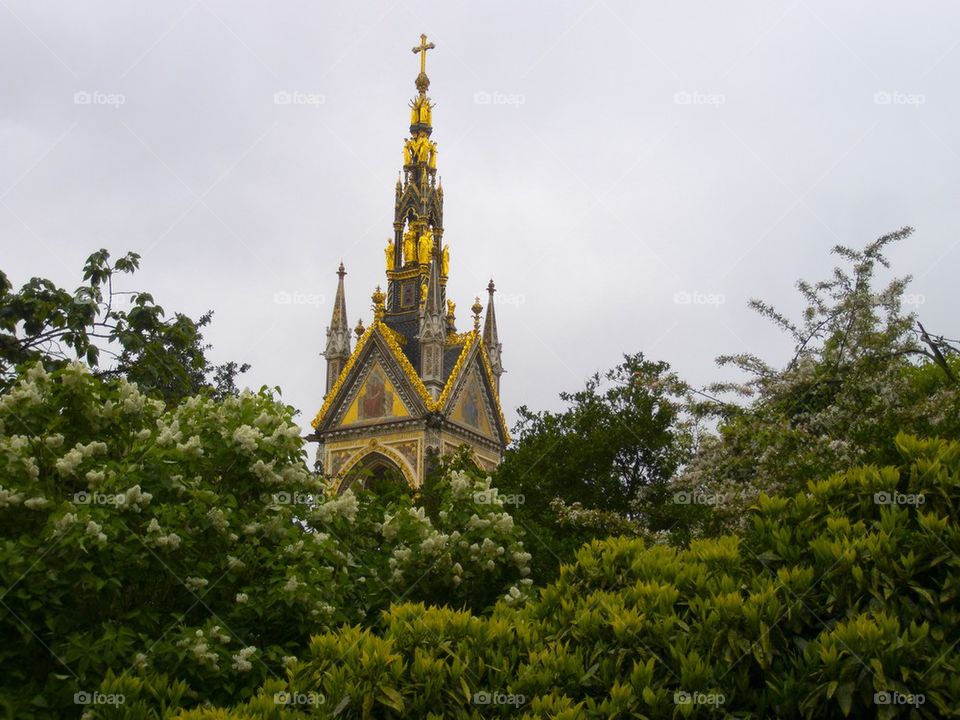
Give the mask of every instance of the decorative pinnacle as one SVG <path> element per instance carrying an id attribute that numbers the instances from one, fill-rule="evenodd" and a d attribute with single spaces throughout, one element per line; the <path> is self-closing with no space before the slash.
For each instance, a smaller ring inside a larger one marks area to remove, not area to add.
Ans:
<path id="1" fill-rule="evenodd" d="M 483 307 L 480 302 L 479 296 L 477 296 L 473 305 L 471 308 L 474 316 L 474 329 L 479 331 L 480 319 L 480 314 L 483 309 Z"/>
<path id="2" fill-rule="evenodd" d="M 373 304 L 373 308 L 376 319 L 380 319 L 385 311 L 384 303 L 385 295 L 381 290 L 379 284 L 371 297 Z"/>
<path id="3" fill-rule="evenodd" d="M 340 279 L 341 279 L 347 274 L 342 260 L 341 259 L 337 273 Z"/>
<path id="4" fill-rule="evenodd" d="M 358 340 L 363 334 L 364 334 L 365 330 L 362 319 L 359 319 L 356 326 L 354 332 Z"/>
<path id="5" fill-rule="evenodd" d="M 494 294 L 496 290 L 494 282 L 492 278 L 491 278 L 487 287 L 488 292 L 491 297 Z"/>

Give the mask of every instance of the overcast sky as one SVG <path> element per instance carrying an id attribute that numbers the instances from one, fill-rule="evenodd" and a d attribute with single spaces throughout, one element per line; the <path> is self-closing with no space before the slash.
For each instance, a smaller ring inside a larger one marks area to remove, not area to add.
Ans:
<path id="1" fill-rule="evenodd" d="M 75 288 L 85 256 L 99 247 L 142 254 L 142 268 L 128 286 L 150 291 L 165 308 L 197 316 L 211 308 L 213 358 L 251 362 L 247 385 L 280 385 L 305 427 L 322 402 L 324 328 L 329 323 L 338 262 L 345 261 L 349 323 L 370 319 L 370 293 L 383 279 L 383 247 L 392 230 L 393 196 L 418 63 L 411 51 L 423 31 L 437 46 L 427 57 L 452 266 L 448 296 L 457 301 L 460 328 L 469 324 L 468 308 L 494 276 L 505 368 L 501 397 L 511 425 L 516 407 L 557 408 L 559 391 L 578 389 L 590 373 L 616 364 L 622 353 L 642 351 L 698 385 L 724 377 L 713 363 L 718 354 L 752 351 L 774 360 L 786 356 L 788 340 L 745 306 L 756 295 L 795 313 L 800 306 L 793 282 L 828 275 L 835 243 L 859 246 L 905 224 L 917 227 L 915 237 L 892 252 L 894 271 L 916 277 L 910 291 L 929 329 L 956 337 L 960 161 L 958 86 L 960 7 L 956 3 L 798 2 L 665 3 L 661 2 L 240 2 L 224 0 L 141 2 L 0 0 L 0 266 L 17 286 L 35 274 Z"/>

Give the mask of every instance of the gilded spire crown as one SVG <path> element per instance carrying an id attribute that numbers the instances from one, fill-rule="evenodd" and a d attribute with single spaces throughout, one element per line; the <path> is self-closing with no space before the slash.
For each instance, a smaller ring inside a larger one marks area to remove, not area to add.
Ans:
<path id="1" fill-rule="evenodd" d="M 426 94 L 430 84 L 426 71 L 426 55 L 427 51 L 436 47 L 434 43 L 426 43 L 426 34 L 422 34 L 420 44 L 412 49 L 414 53 L 420 55 L 420 71 L 414 83 L 419 93 L 410 103 L 411 111 L 411 123 L 410 130 L 412 138 L 416 138 L 421 134 L 429 136 L 432 129 L 432 102 Z"/>
<path id="2" fill-rule="evenodd" d="M 427 52 L 437 47 L 422 34 L 418 45 L 411 49 L 419 56 L 420 71 L 416 79 L 417 94 L 410 102 L 410 117 L 409 136 L 403 142 L 403 164 L 395 190 L 394 235 L 384 248 L 388 278 L 386 309 L 388 316 L 415 312 L 420 287 L 426 284 L 430 266 L 436 262 L 440 267 L 441 285 L 446 285 L 449 266 L 449 251 L 442 243 L 443 226 L 442 215 L 443 198 L 437 182 L 437 168 L 438 150 L 436 142 L 431 140 L 433 103 L 426 93 L 430 83 L 426 73 Z"/>

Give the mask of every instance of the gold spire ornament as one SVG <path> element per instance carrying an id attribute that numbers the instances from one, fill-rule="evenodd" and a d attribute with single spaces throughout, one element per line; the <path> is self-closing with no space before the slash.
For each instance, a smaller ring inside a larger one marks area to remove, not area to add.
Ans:
<path id="1" fill-rule="evenodd" d="M 480 314 L 483 309 L 483 307 L 480 302 L 479 296 L 475 296 L 475 301 L 471 309 L 473 313 L 474 317 L 474 331 L 479 330 L 480 322 Z"/>
<path id="2" fill-rule="evenodd" d="M 362 319 L 359 319 L 355 327 L 354 332 L 358 340 L 365 332 L 365 328 Z"/>
<path id="3" fill-rule="evenodd" d="M 381 290 L 379 284 L 371 296 L 371 298 L 375 315 L 375 319 L 379 320 L 383 315 L 385 311 L 384 301 L 386 296 Z"/>
<path id="4" fill-rule="evenodd" d="M 426 74 L 425 68 L 426 64 L 426 52 L 436 47 L 434 43 L 426 43 L 427 38 L 426 34 L 421 34 L 421 40 L 420 45 L 413 48 L 412 50 L 414 54 L 420 53 L 420 72 L 416 80 L 416 86 L 421 95 L 424 95 L 429 86 L 429 80 Z"/>

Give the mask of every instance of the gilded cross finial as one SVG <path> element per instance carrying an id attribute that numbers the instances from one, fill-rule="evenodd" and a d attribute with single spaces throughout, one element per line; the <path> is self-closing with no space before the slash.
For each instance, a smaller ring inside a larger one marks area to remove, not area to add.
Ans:
<path id="1" fill-rule="evenodd" d="M 421 40 L 420 45 L 413 48 L 412 51 L 415 53 L 420 53 L 420 73 L 425 75 L 426 52 L 431 49 L 435 49 L 435 44 L 431 42 L 429 43 L 426 42 L 427 37 L 425 34 L 421 34 Z"/>
<path id="2" fill-rule="evenodd" d="M 426 92 L 429 86 L 429 79 L 426 74 L 425 70 L 426 58 L 426 52 L 431 49 L 435 48 L 434 42 L 426 43 L 426 34 L 422 34 L 420 44 L 412 49 L 415 54 L 420 53 L 420 73 L 416 79 L 415 84 L 422 97 Z"/>

